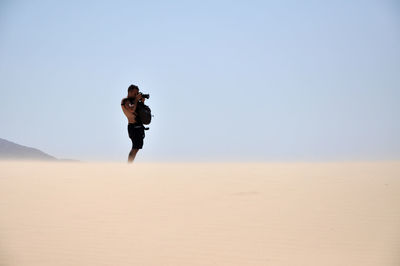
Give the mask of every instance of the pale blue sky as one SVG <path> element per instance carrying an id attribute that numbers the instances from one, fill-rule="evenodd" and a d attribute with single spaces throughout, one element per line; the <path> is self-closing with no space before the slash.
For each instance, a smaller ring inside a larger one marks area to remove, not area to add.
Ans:
<path id="1" fill-rule="evenodd" d="M 263 161 L 379 160 L 400 158 L 400 5 L 395 1 L 334 1 L 75 1 L 0 1 L 0 137 L 25 145 L 35 147 L 57 157 L 87 160 L 126 160 L 131 144 L 127 134 L 127 121 L 120 108 L 120 102 L 130 84 L 136 84 L 151 96 L 148 102 L 155 116 L 145 139 L 144 149 L 137 156 L 138 161 L 167 161 L 171 160 L 202 161 L 224 160 Z"/>

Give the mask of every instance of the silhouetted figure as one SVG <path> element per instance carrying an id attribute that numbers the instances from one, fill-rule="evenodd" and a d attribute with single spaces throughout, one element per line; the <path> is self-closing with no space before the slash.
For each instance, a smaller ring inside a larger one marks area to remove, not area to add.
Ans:
<path id="1" fill-rule="evenodd" d="M 145 103 L 145 98 L 143 98 L 141 93 L 139 93 L 139 88 L 135 85 L 130 85 L 128 88 L 128 96 L 122 99 L 121 104 L 122 109 L 124 113 L 128 120 L 128 131 L 129 137 L 132 142 L 132 147 L 128 157 L 128 163 L 132 163 L 134 160 L 138 151 L 143 148 L 143 140 L 145 136 L 145 128 L 138 115 L 136 111 L 139 102 Z"/>

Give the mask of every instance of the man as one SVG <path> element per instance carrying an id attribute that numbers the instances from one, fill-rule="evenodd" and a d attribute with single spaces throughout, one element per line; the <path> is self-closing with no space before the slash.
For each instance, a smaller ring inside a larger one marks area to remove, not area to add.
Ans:
<path id="1" fill-rule="evenodd" d="M 145 136 L 144 132 L 145 128 L 137 115 L 136 110 L 139 101 L 144 103 L 145 100 L 139 92 L 139 88 L 135 85 L 130 85 L 128 88 L 128 96 L 122 99 L 121 104 L 122 110 L 128 120 L 128 131 L 129 137 L 132 142 L 132 147 L 128 157 L 128 163 L 132 163 L 134 160 L 138 151 L 143 148 L 143 140 Z"/>

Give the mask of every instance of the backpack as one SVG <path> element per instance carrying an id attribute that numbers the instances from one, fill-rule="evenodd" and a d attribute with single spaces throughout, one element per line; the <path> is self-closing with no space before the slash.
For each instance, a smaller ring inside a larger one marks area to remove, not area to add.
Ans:
<path id="1" fill-rule="evenodd" d="M 136 112 L 142 124 L 146 125 L 150 124 L 152 116 L 151 111 L 151 110 L 148 106 L 141 102 L 139 102 L 137 107 Z"/>

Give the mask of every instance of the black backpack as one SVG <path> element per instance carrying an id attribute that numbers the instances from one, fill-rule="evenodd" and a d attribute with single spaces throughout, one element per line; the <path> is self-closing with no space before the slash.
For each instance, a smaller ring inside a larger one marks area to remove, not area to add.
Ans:
<path id="1" fill-rule="evenodd" d="M 151 123 L 152 113 L 151 115 L 151 110 L 148 106 L 141 102 L 136 103 L 138 104 L 137 109 L 136 107 L 136 112 L 138 116 L 141 123 L 145 125 L 147 125 Z"/>

